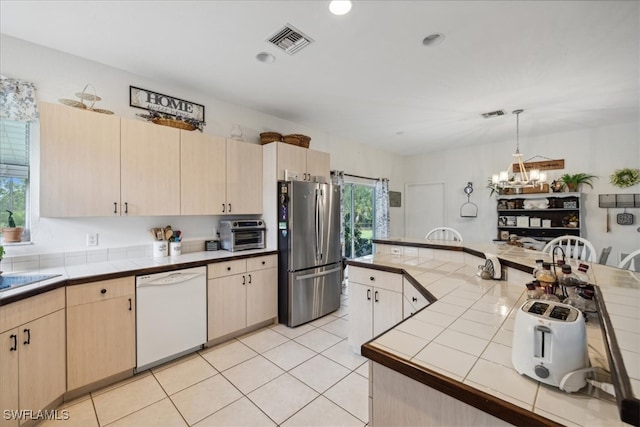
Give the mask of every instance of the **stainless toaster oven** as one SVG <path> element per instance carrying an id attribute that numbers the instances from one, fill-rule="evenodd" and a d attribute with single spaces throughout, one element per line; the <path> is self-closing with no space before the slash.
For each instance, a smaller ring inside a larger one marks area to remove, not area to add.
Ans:
<path id="1" fill-rule="evenodd" d="M 263 220 L 222 220 L 219 225 L 219 230 L 221 245 L 222 249 L 230 251 L 246 250 L 251 249 L 263 249 L 265 246 L 265 232 L 266 228 Z"/>

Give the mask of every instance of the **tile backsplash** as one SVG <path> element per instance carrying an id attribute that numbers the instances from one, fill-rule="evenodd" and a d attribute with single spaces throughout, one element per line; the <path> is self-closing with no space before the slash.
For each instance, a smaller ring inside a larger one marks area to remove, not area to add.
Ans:
<path id="1" fill-rule="evenodd" d="M 4 257 L 0 264 L 0 270 L 6 273 L 38 270 L 42 269 L 95 263 L 137 258 L 152 257 L 152 244 L 140 245 L 103 249 L 57 253 L 49 253 L 37 255 L 25 255 L 10 257 Z M 204 251 L 204 240 L 182 241 L 182 254 Z"/>

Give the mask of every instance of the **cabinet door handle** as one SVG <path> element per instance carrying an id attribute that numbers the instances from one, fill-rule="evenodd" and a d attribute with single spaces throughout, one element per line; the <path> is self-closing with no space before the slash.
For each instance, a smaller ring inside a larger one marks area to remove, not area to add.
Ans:
<path id="1" fill-rule="evenodd" d="M 16 351 L 17 349 L 17 335 L 13 334 L 11 334 L 9 338 L 13 340 L 13 345 L 14 346 L 10 347 L 10 351 Z"/>
<path id="2" fill-rule="evenodd" d="M 132 300 L 130 297 L 128 300 L 129 304 L 129 306 L 128 310 L 131 311 L 132 311 Z"/>
<path id="3" fill-rule="evenodd" d="M 245 285 L 246 283 L 246 279 L 245 275 L 241 276 L 243 277 L 243 280 L 242 285 Z"/>
<path id="4" fill-rule="evenodd" d="M 226 204 L 223 203 L 222 206 L 222 213 L 225 213 L 226 211 Z"/>
<path id="5" fill-rule="evenodd" d="M 417 298 L 416 297 L 412 297 L 412 301 L 415 302 L 417 302 Z"/>
<path id="6" fill-rule="evenodd" d="M 114 209 L 113 213 L 116 214 L 117 214 L 117 202 L 114 202 Z"/>
<path id="7" fill-rule="evenodd" d="M 100 293 L 104 295 L 105 294 L 107 293 L 107 290 L 103 288 L 104 289 L 101 289 Z"/>
<path id="8" fill-rule="evenodd" d="M 231 268 L 229 265 L 227 268 L 227 271 L 230 271 L 231 269 Z"/>
<path id="9" fill-rule="evenodd" d="M 367 291 L 367 300 L 371 300 L 371 291 L 369 288 Z"/>
<path id="10" fill-rule="evenodd" d="M 232 205 L 230 204 L 228 204 L 228 213 L 231 213 L 232 211 Z"/>
<path id="11" fill-rule="evenodd" d="M 128 214 L 128 202 L 125 202 L 125 212 L 123 213 Z"/>
<path id="12" fill-rule="evenodd" d="M 266 261 L 262 261 L 262 265 L 265 265 L 266 263 Z"/>
<path id="13" fill-rule="evenodd" d="M 379 302 L 378 293 L 380 292 L 376 291 L 374 293 L 374 300 L 375 302 Z"/>
<path id="14" fill-rule="evenodd" d="M 248 274 L 249 279 L 248 283 L 251 284 L 252 282 L 252 277 L 250 273 L 249 276 Z"/>
<path id="15" fill-rule="evenodd" d="M 30 344 L 30 329 L 24 329 L 24 331 L 22 332 L 26 333 L 27 338 L 26 339 L 23 344 L 26 345 Z"/>
<path id="16" fill-rule="evenodd" d="M 375 277 L 374 276 L 370 276 L 370 281 L 375 281 Z"/>

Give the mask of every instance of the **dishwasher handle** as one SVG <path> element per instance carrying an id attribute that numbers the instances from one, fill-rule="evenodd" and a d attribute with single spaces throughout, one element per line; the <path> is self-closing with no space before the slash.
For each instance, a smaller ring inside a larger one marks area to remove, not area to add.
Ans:
<path id="1" fill-rule="evenodd" d="M 181 273 L 179 272 L 168 275 L 155 278 L 152 280 L 136 284 L 137 288 L 151 287 L 162 286 L 168 286 L 175 285 L 190 281 L 197 278 L 206 275 L 203 273 Z"/>

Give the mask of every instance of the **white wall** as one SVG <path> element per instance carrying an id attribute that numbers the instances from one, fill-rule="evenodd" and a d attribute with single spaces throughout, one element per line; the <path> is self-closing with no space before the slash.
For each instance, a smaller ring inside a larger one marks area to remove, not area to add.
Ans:
<path id="1" fill-rule="evenodd" d="M 331 169 L 340 169 L 348 173 L 391 178 L 390 188 L 400 190 L 402 186 L 402 158 L 377 150 L 365 150 L 361 144 L 338 139 L 324 132 L 235 105 L 222 102 L 208 95 L 184 88 L 190 83 L 185 79 L 184 86 L 157 81 L 7 36 L 0 35 L 1 52 L 0 73 L 8 77 L 23 79 L 36 83 L 38 101 L 56 102 L 61 98 L 72 98 L 88 83 L 93 84 L 102 100 L 95 107 L 111 110 L 121 117 L 133 118 L 144 110 L 129 107 L 129 85 L 157 91 L 205 105 L 206 117 L 205 133 L 228 136 L 232 125 L 237 123 L 243 128 L 243 140 L 258 143 L 260 132 L 269 130 L 284 133 L 302 133 L 312 137 L 311 148 L 331 153 Z M 151 227 L 169 225 L 181 230 L 186 239 L 211 237 L 219 216 L 183 217 L 123 217 L 52 219 L 38 217 L 38 181 L 39 147 L 36 135 L 32 150 L 32 203 L 31 234 L 33 245 L 7 248 L 7 256 L 79 250 L 86 250 L 85 234 L 99 233 L 99 249 L 151 243 L 147 230 Z M 402 212 L 392 212 L 392 224 L 403 217 Z"/>
<path id="2" fill-rule="evenodd" d="M 587 196 L 584 204 L 586 232 L 585 237 L 593 243 L 598 251 L 607 246 L 613 246 L 608 264 L 617 265 L 619 251 L 628 252 L 640 248 L 640 209 L 627 210 L 636 214 L 636 222 L 632 227 L 615 224 L 615 215 L 623 209 L 610 209 L 611 232 L 605 232 L 606 209 L 598 208 L 598 194 L 621 193 L 640 193 L 640 184 L 624 190 L 609 184 L 609 177 L 616 168 L 640 168 L 640 140 L 639 123 L 635 122 L 572 132 L 561 133 L 533 138 L 520 137 L 521 151 L 526 159 L 537 155 L 555 159 L 565 159 L 565 170 L 548 171 L 550 181 L 565 173 L 588 173 L 600 177 L 594 181 L 594 189 L 584 185 L 581 191 Z M 495 199 L 485 185 L 491 174 L 504 169 L 511 159 L 515 141 L 505 141 L 499 143 L 465 147 L 405 158 L 405 183 L 423 183 L 437 181 L 445 181 L 447 225 L 460 230 L 465 240 L 472 241 L 488 241 L 497 237 L 496 223 L 497 217 Z M 469 180 L 475 185 L 471 200 L 479 206 L 478 218 L 460 218 L 459 206 L 467 200 L 463 190 Z"/>

